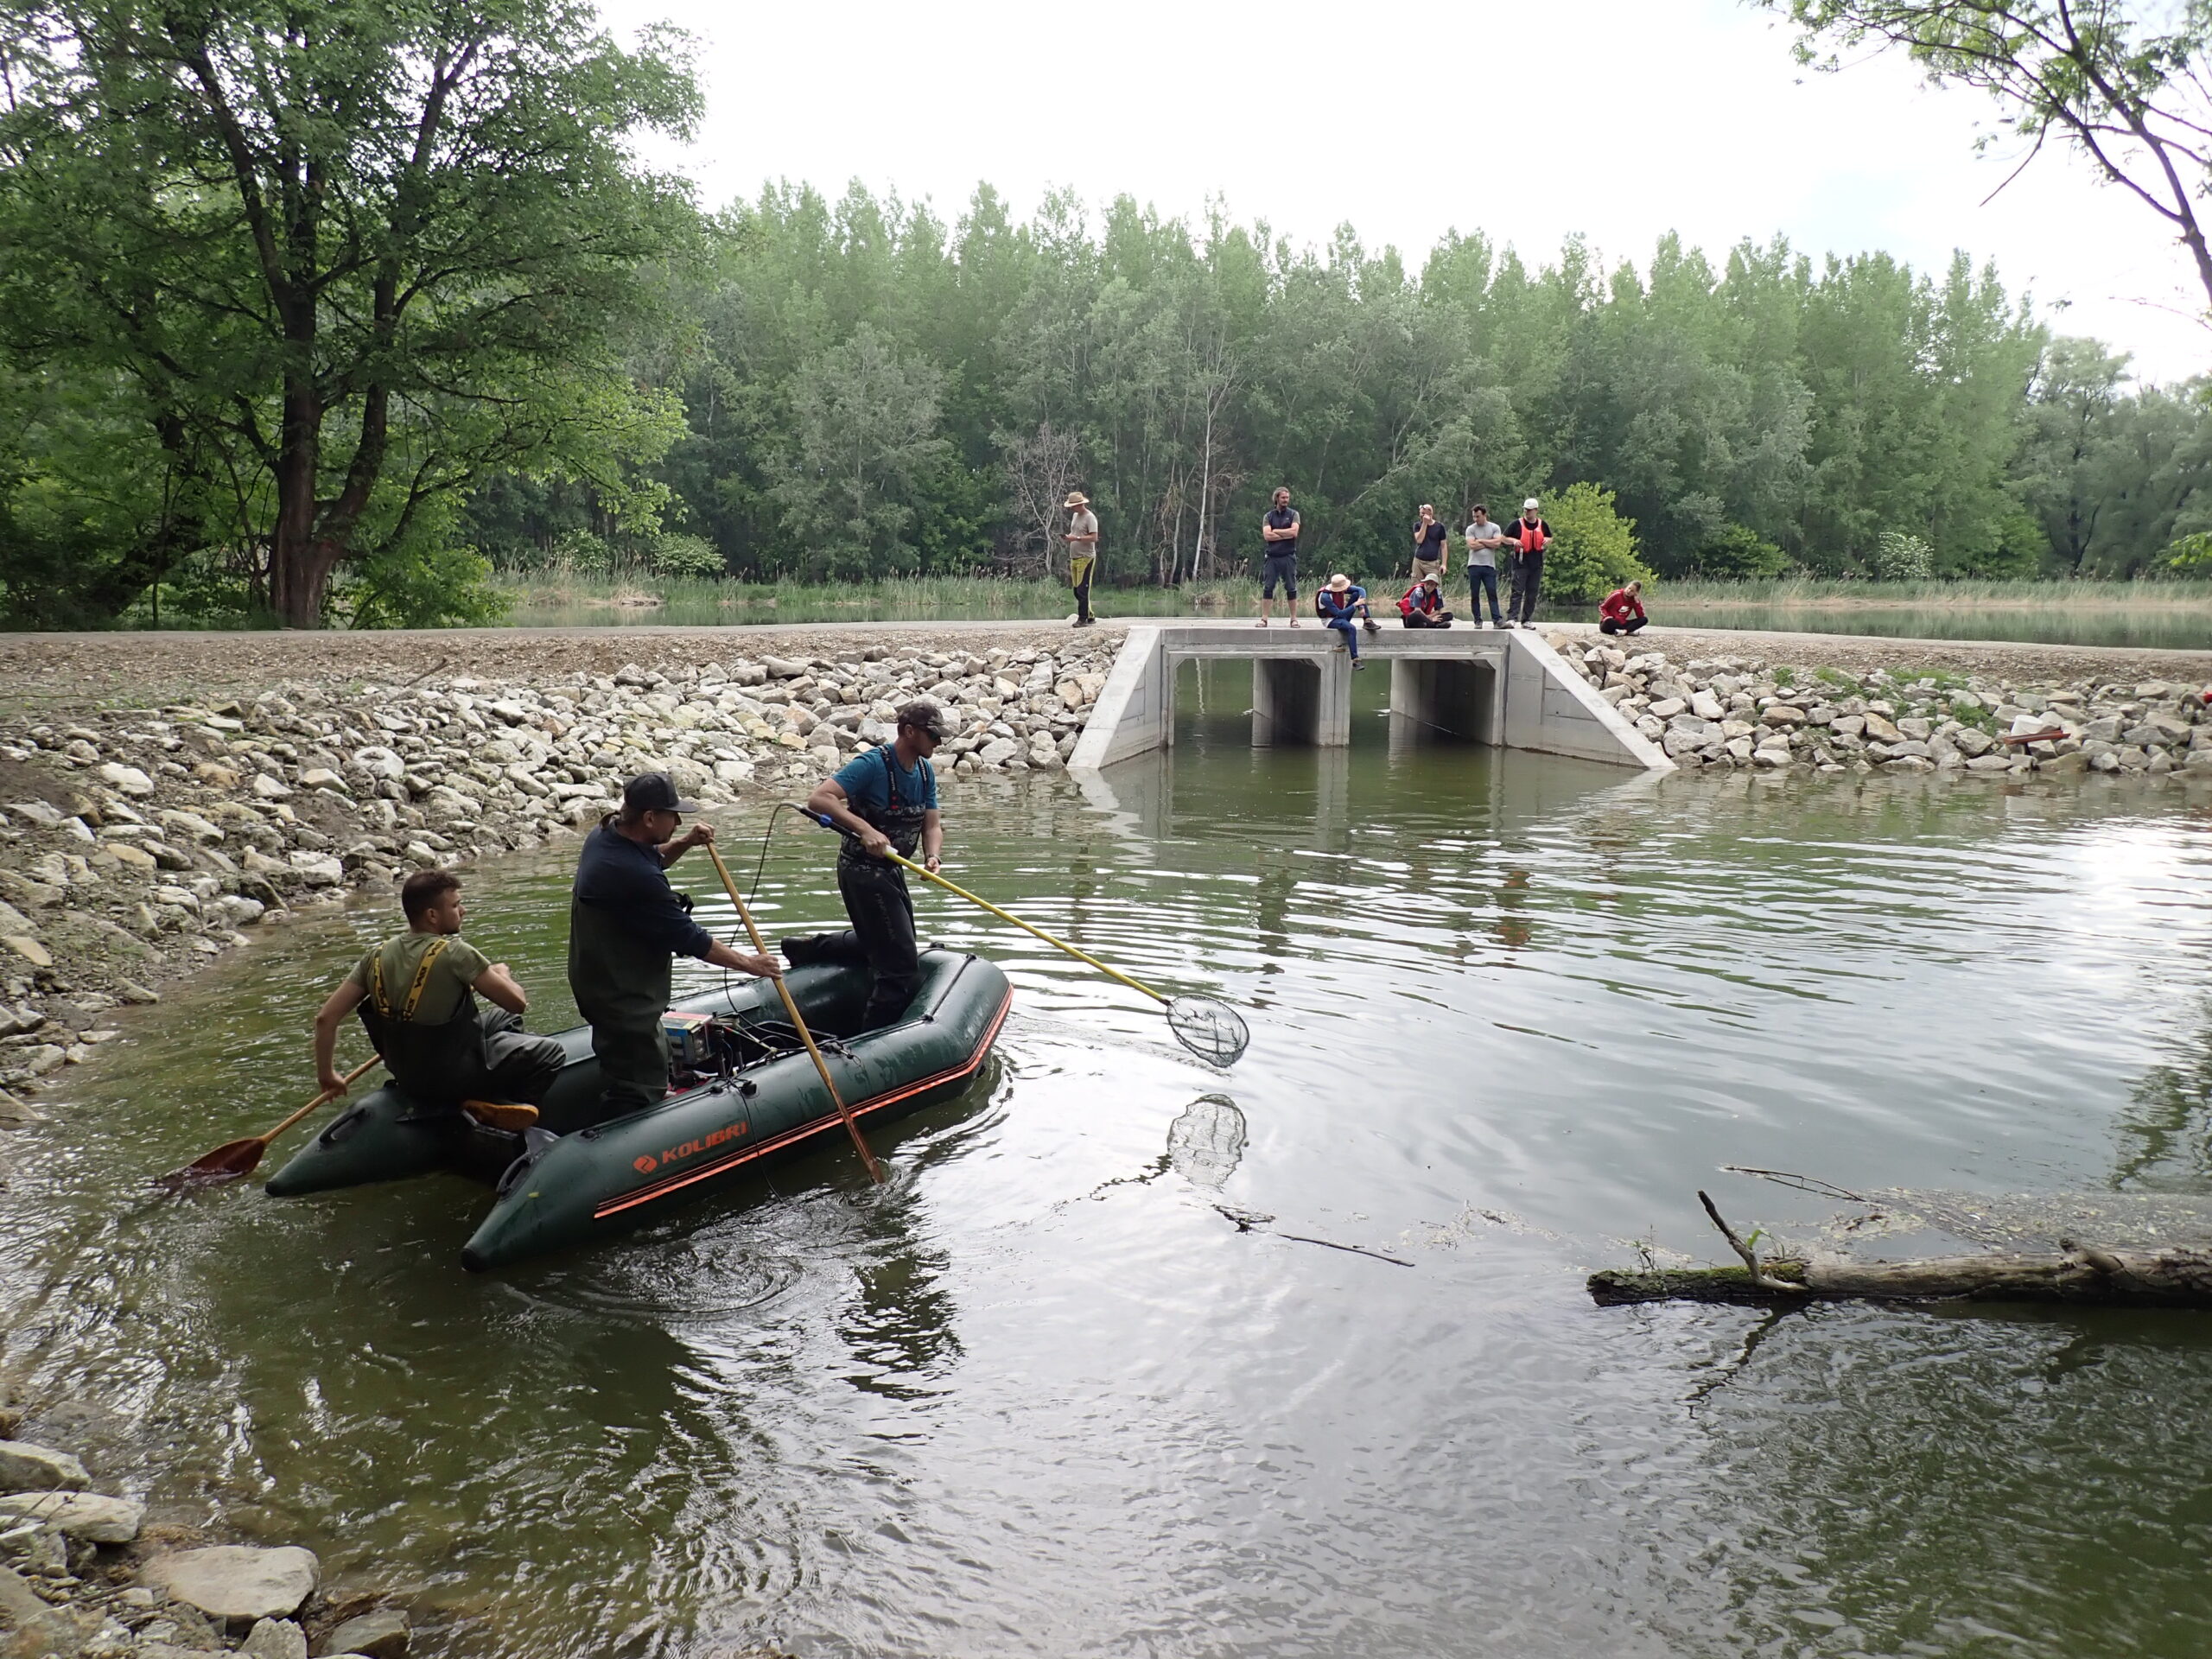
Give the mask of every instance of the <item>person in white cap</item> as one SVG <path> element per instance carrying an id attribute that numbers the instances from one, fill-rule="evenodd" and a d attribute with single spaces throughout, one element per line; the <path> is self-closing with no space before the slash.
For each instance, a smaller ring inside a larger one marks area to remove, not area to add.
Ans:
<path id="1" fill-rule="evenodd" d="M 1068 547 L 1070 583 L 1078 607 L 1072 626 L 1080 627 L 1095 624 L 1096 619 L 1090 608 L 1090 586 L 1095 566 L 1099 533 L 1098 522 L 1084 493 L 1071 491 L 1063 505 L 1072 515 L 1064 538 Z"/>
<path id="2" fill-rule="evenodd" d="M 1552 536 L 1548 524 L 1539 516 L 1539 499 L 1532 495 L 1524 501 L 1522 515 L 1507 528 L 1506 544 L 1512 552 L 1512 590 L 1505 626 L 1532 626 L 1541 580 L 1544 550 Z"/>

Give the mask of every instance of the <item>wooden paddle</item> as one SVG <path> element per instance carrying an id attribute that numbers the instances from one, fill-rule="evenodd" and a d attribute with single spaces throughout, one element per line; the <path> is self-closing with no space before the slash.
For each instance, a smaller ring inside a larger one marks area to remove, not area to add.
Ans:
<path id="1" fill-rule="evenodd" d="M 381 1056 L 372 1056 L 344 1077 L 340 1090 L 322 1091 L 263 1135 L 232 1141 L 213 1149 L 194 1162 L 158 1179 L 156 1185 L 174 1192 L 190 1186 L 218 1184 L 244 1178 L 254 1172 L 272 1141 L 328 1100 L 343 1096 L 351 1086 L 380 1062 Z"/>
<path id="2" fill-rule="evenodd" d="M 784 979 L 779 976 L 774 980 L 785 1010 L 819 1073 L 864 1164 L 876 1184 L 887 1179 L 849 1107 L 845 1103 Z M 708 853 L 749 936 L 756 955 L 768 955 L 766 946 L 717 849 L 710 842 L 705 843 Z"/>

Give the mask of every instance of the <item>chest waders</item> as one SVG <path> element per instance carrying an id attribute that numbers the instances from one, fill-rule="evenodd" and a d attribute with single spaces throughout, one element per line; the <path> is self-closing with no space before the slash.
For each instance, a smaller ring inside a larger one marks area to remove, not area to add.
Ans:
<path id="1" fill-rule="evenodd" d="M 874 977 L 862 1027 L 875 1029 L 901 1017 L 920 983 L 919 963 L 912 902 L 902 869 L 891 861 L 871 857 L 849 837 L 841 851 L 837 868 L 840 893 Z M 904 798 L 892 744 L 874 752 L 883 759 L 888 801 L 884 806 L 850 806 L 854 814 L 886 836 L 900 857 L 914 857 L 925 823 L 926 810 Z"/>
<path id="2" fill-rule="evenodd" d="M 441 1024 L 423 1024 L 414 1019 L 435 966 L 449 943 L 442 937 L 428 946 L 402 1001 L 396 1008 L 387 988 L 381 948 L 370 957 L 369 996 L 358 1007 L 360 1020 L 397 1085 L 425 1101 L 459 1101 L 488 1069 L 485 1037 L 474 995 L 466 987 L 452 1015 Z"/>
<path id="3" fill-rule="evenodd" d="M 591 1027 L 593 1052 L 599 1060 L 602 1086 L 601 1121 L 636 1111 L 664 1097 L 671 1077 L 662 1020 L 672 998 L 672 957 L 665 947 L 642 938 L 626 924 L 620 912 L 571 899 L 569 978 L 580 1013 Z"/>

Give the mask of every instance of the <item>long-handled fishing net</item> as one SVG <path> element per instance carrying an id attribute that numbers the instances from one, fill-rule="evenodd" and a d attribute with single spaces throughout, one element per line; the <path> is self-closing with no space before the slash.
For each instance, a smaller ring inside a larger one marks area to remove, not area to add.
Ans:
<path id="1" fill-rule="evenodd" d="M 1216 1066 L 1228 1067 L 1243 1054 L 1250 1041 L 1246 1022 L 1235 1008 L 1218 999 L 1194 996 L 1168 997 L 898 853 L 887 849 L 885 857 L 963 899 L 1020 928 L 1163 1006 L 1171 1032 L 1185 1049 Z M 802 807 L 794 807 L 811 821 L 840 834 L 845 833 L 835 821 Z"/>

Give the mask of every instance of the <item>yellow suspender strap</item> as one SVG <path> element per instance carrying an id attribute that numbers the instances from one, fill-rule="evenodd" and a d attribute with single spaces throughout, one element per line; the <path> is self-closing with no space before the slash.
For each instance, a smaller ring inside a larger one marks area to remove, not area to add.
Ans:
<path id="1" fill-rule="evenodd" d="M 385 990 L 381 960 L 381 946 L 370 955 L 370 989 L 371 996 L 379 1015 L 388 1021 L 392 1018 L 392 1013 Z"/>
<path id="2" fill-rule="evenodd" d="M 431 969 L 449 943 L 449 938 L 441 936 L 426 950 L 414 977 L 399 1017 L 404 1021 L 412 1021 L 425 989 Z"/>

